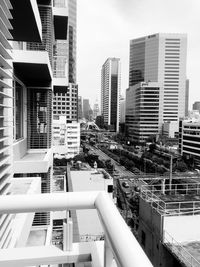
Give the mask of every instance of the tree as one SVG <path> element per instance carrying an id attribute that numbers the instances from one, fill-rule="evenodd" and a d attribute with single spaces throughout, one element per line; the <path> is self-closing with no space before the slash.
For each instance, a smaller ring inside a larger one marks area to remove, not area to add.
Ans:
<path id="1" fill-rule="evenodd" d="M 186 162 L 181 161 L 177 162 L 177 164 L 176 169 L 180 171 L 180 172 L 184 172 L 187 171 L 187 165 L 184 163 Z"/>
<path id="2" fill-rule="evenodd" d="M 155 143 L 153 143 L 149 145 L 149 150 L 152 154 L 156 148 L 157 147 Z"/>

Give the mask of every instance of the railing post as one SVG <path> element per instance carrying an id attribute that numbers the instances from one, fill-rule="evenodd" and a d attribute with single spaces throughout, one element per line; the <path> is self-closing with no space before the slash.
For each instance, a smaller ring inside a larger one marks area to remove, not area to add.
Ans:
<path id="1" fill-rule="evenodd" d="M 108 243 L 107 237 L 105 235 L 104 244 L 104 267 L 111 267 L 113 262 L 113 255 Z"/>
<path id="2" fill-rule="evenodd" d="M 67 218 L 63 220 L 63 250 L 66 251 L 72 251 L 73 239 L 73 225 L 72 218 L 69 217 L 69 211 L 67 211 Z"/>

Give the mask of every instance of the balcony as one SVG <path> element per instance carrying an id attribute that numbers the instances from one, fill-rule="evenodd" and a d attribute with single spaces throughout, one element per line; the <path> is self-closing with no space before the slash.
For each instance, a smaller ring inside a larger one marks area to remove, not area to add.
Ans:
<path id="1" fill-rule="evenodd" d="M 12 16 L 13 18 L 11 22 L 13 27 L 11 31 L 12 36 L 15 41 L 26 41 L 37 42 L 41 42 L 42 38 L 42 26 L 39 12 L 37 2 L 36 0 L 21 0 L 19 1 L 11 0 L 12 9 L 11 10 Z"/>
<path id="2" fill-rule="evenodd" d="M 104 232 L 105 240 L 77 243 L 73 243 L 72 238 L 72 222 L 70 217 L 63 223 L 64 231 L 63 248 L 59 248 L 54 246 L 22 247 L 3 249 L 0 250 L 0 266 L 8 267 L 15 266 L 26 266 L 70 263 L 91 262 L 91 266 L 104 266 L 109 267 L 113 266 L 134 267 L 152 267 L 152 265 L 126 224 L 108 195 L 103 192 L 84 192 L 52 194 L 48 194 L 5 196 L 0 196 L 0 214 L 27 213 L 36 212 L 68 210 L 87 209 L 96 209 L 98 213 Z"/>

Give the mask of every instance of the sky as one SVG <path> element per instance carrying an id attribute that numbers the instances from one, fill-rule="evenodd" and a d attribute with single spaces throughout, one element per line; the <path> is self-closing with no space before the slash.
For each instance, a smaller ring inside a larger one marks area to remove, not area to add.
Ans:
<path id="1" fill-rule="evenodd" d="M 188 38 L 187 55 L 187 77 L 190 81 L 189 104 L 189 109 L 195 101 L 200 101 L 200 88 L 199 84 L 200 68 L 200 0 L 77 0 L 77 82 L 79 86 L 79 94 L 84 98 L 89 98 L 92 107 L 96 100 L 100 101 L 101 77 L 101 68 L 103 64 L 108 57 L 119 57 L 121 61 L 121 92 L 125 94 L 125 91 L 128 86 L 129 52 L 129 44 L 130 40 L 136 38 L 160 32 L 167 33 L 186 33 Z"/>

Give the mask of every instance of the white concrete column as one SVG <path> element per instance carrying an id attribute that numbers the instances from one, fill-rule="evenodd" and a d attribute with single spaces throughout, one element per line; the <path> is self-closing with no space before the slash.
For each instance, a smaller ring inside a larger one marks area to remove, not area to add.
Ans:
<path id="1" fill-rule="evenodd" d="M 107 239 L 105 235 L 104 246 L 104 267 L 111 267 L 112 265 L 113 259 L 113 255 L 111 250 Z"/>

